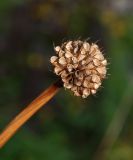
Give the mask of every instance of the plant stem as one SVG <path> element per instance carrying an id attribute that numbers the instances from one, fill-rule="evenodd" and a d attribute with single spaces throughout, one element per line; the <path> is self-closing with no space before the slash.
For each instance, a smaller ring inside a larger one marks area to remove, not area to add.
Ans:
<path id="1" fill-rule="evenodd" d="M 62 85 L 60 81 L 60 80 L 58 81 L 50 86 L 50 87 L 43 92 L 35 99 L 22 111 L 13 119 L 5 129 L 0 135 L 0 148 L 2 148 L 6 143 L 16 132 L 29 118 L 33 115 L 43 106 L 56 94 Z"/>

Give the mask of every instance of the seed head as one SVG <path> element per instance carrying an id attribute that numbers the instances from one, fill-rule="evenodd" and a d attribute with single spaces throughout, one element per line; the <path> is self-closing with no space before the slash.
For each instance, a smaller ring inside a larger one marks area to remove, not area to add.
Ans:
<path id="1" fill-rule="evenodd" d="M 54 71 L 56 75 L 60 76 L 63 82 L 65 88 L 69 89 L 77 96 L 82 96 L 80 97 L 85 98 L 87 97 L 91 94 L 95 94 L 101 85 L 102 80 L 106 77 L 106 73 L 107 69 L 106 70 L 107 61 L 104 57 L 97 44 L 93 43 L 91 44 L 85 41 L 85 42 L 78 40 L 76 41 L 72 41 L 64 42 L 61 46 L 57 46 L 54 48 L 57 55 L 58 56 L 52 56 L 50 60 L 50 61 L 54 67 Z"/>

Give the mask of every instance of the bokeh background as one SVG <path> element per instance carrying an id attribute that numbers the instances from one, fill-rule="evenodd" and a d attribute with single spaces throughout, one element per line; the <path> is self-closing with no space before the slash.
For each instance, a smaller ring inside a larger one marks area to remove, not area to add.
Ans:
<path id="1" fill-rule="evenodd" d="M 63 89 L 43 108 L 27 122 L 7 144 L 4 148 L 0 150 L 0 160 L 83 160 L 133 160 L 133 69 L 133 0 L 79 0 L 75 1 L 69 0 L 1 0 L 0 3 L 0 132 L 7 125 L 14 116 L 18 113 L 41 92 L 58 78 L 53 73 L 49 61 L 50 56 L 54 55 L 53 44 L 57 45 L 66 40 L 79 38 L 83 39 L 90 38 L 89 42 L 97 42 L 104 52 L 109 62 L 107 79 L 104 81 L 103 86 L 95 96 L 91 96 L 84 100 L 73 96 L 70 92 Z"/>

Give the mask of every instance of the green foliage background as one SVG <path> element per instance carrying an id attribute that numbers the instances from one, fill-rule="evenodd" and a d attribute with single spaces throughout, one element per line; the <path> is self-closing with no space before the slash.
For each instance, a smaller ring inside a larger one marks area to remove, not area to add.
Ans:
<path id="1" fill-rule="evenodd" d="M 61 90 L 59 94 L 52 100 L 24 125 L 0 152 L 0 160 L 69 160 L 99 159 L 114 160 L 133 160 L 133 120 L 132 116 L 133 112 L 133 56 L 133 15 L 132 11 L 133 7 L 128 1 L 123 5 L 123 1 L 119 0 L 119 6 L 116 1 L 80 0 L 75 1 L 65 0 L 51 0 L 47 1 L 43 0 L 1 0 L 0 3 L 0 90 L 0 129 L 1 131 L 14 116 L 18 113 L 45 88 L 46 88 L 58 78 L 52 73 L 52 69 L 49 63 L 50 56 L 54 55 L 53 44 L 57 45 L 68 39 L 76 39 L 80 37 L 83 39 L 90 38 L 89 42 L 97 42 L 104 52 L 110 64 L 108 67 L 108 74 L 107 78 L 103 84 L 103 86 L 95 96 L 91 96 L 85 100 L 75 97 L 68 91 Z M 113 124 L 106 138 L 106 136 L 109 126 Z M 99 146 L 104 146 L 105 142 L 105 147 L 100 148 Z M 102 141 L 105 137 L 107 141 Z"/>

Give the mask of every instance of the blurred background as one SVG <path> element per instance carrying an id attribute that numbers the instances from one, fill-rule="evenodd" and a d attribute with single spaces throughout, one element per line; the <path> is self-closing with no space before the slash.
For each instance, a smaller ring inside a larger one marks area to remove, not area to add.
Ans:
<path id="1" fill-rule="evenodd" d="M 27 122 L 7 144 L 4 148 L 0 150 L 0 160 L 40 160 L 44 159 L 49 160 L 127 160 L 133 160 L 133 69 L 133 0 L 79 0 L 75 1 L 69 0 L 1 0 L 0 3 L 0 132 L 10 121 L 10 120 L 46 88 L 58 78 L 53 74 L 49 59 L 54 54 L 53 44 L 59 45 L 64 41 L 70 39 L 74 40 L 80 37 L 83 39 L 90 38 L 89 42 L 96 42 L 104 51 L 105 56 L 109 62 L 107 79 L 104 81 L 103 86 L 95 96 L 91 96 L 84 100 L 73 96 L 70 92 L 63 89 L 43 108 Z"/>

